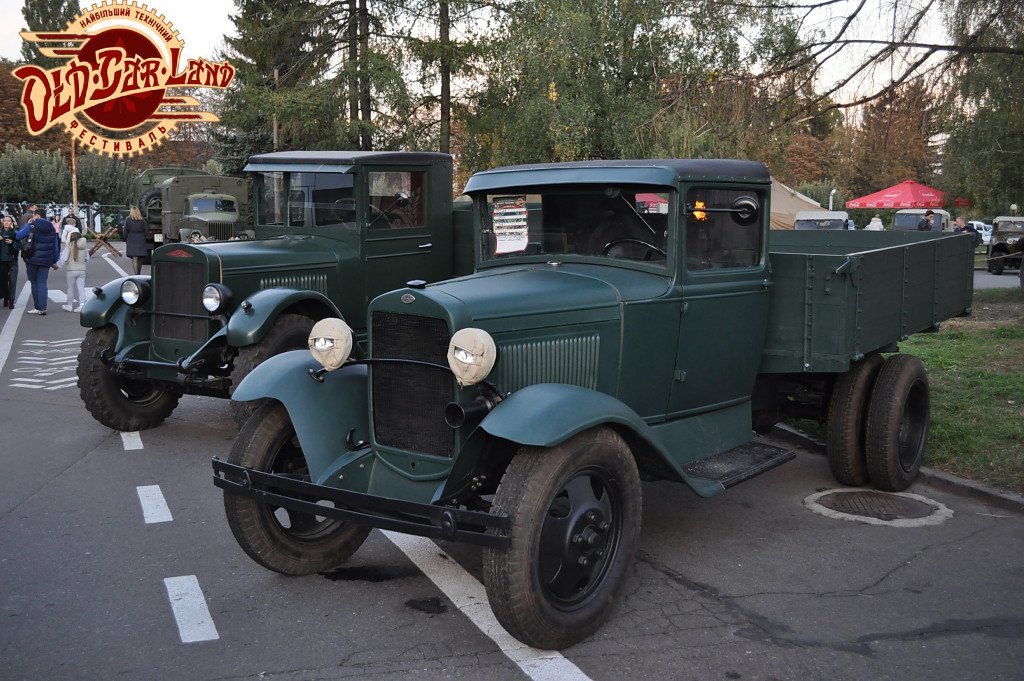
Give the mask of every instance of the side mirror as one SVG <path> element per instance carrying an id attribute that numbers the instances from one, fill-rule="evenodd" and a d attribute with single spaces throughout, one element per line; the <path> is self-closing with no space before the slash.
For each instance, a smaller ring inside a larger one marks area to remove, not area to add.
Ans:
<path id="1" fill-rule="evenodd" d="M 757 221 L 759 213 L 759 205 L 753 197 L 745 196 L 741 196 L 736 199 L 731 206 L 731 210 L 734 219 L 738 224 L 745 225 L 750 225 Z"/>
<path id="2" fill-rule="evenodd" d="M 397 192 L 394 197 L 394 202 L 391 207 L 396 207 L 403 208 L 409 206 L 410 198 L 408 194 L 404 192 Z"/>

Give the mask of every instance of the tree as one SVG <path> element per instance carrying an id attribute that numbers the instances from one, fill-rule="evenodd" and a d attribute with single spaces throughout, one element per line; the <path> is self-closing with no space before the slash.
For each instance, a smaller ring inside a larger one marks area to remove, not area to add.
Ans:
<path id="1" fill-rule="evenodd" d="M 134 202 L 134 173 L 127 163 L 121 160 L 83 151 L 79 151 L 76 157 L 77 187 L 79 204 L 97 203 L 107 205 L 123 205 Z"/>
<path id="2" fill-rule="evenodd" d="M 70 170 L 60 152 L 31 151 L 25 148 L 8 145 L 0 156 L 0 199 L 7 202 L 34 201 L 41 205 L 48 202 L 69 203 L 71 196 Z"/>
<path id="3" fill-rule="evenodd" d="M 77 0 L 25 0 L 22 10 L 22 14 L 27 26 L 23 31 L 37 32 L 44 31 L 62 31 L 67 28 L 69 22 L 79 14 L 79 4 Z M 22 45 L 22 55 L 25 62 L 33 63 L 48 69 L 57 67 L 67 60 L 42 56 L 37 45 L 26 41 Z"/>

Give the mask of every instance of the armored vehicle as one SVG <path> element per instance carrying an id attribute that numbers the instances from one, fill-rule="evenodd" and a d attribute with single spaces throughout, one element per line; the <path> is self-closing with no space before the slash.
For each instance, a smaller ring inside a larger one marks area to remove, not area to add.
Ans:
<path id="1" fill-rule="evenodd" d="M 87 408 L 98 421 L 114 429 L 129 431 L 155 427 L 171 413 L 184 393 L 228 398 L 242 377 L 267 358 L 285 350 L 303 347 L 314 322 L 326 317 L 346 318 L 360 341 L 364 337 L 367 301 L 412 279 L 437 281 L 472 270 L 469 210 L 452 211 L 452 156 L 434 153 L 360 152 L 280 152 L 253 157 L 246 169 L 254 175 L 256 240 L 169 244 L 153 252 L 151 276 L 133 276 L 108 282 L 82 307 L 81 324 L 88 328 L 78 359 L 79 390 Z M 233 404 L 237 417 L 243 420 L 252 406 Z M 466 237 L 453 239 L 453 225 L 465 224 Z M 454 243 L 466 243 L 464 252 L 457 252 Z"/>
<path id="2" fill-rule="evenodd" d="M 1024 259 L 1024 216 L 998 216 L 993 222 L 988 251 L 988 270 L 996 275 L 1001 275 L 1005 268 L 1021 268 L 1022 259 Z"/>
<path id="3" fill-rule="evenodd" d="M 475 273 L 432 285 L 417 282 L 375 298 L 368 309 L 369 353 L 353 351 L 353 335 L 341 320 L 322 320 L 311 330 L 307 350 L 283 353 L 255 368 L 235 390 L 234 400 L 264 400 L 240 431 L 227 461 L 213 459 L 214 481 L 223 491 L 228 524 L 242 549 L 259 564 L 286 575 L 330 570 L 353 554 L 374 527 L 483 546 L 483 582 L 497 620 L 520 641 L 539 648 L 565 648 L 592 634 L 607 617 L 633 559 L 641 523 L 641 479 L 678 481 L 706 498 L 786 462 L 794 453 L 754 439 L 754 433 L 793 415 L 827 422 L 829 460 L 838 481 L 900 491 L 915 479 L 924 453 L 929 423 L 929 382 L 920 359 L 898 352 L 898 341 L 971 309 L 973 238 L 964 234 L 769 230 L 770 177 L 762 163 L 719 160 L 640 160 L 587 162 L 502 168 L 475 174 L 465 189 L 473 201 Z"/>

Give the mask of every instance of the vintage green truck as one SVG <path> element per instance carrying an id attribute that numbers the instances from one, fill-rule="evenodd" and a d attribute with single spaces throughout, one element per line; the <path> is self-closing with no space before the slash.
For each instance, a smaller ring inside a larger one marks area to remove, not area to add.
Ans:
<path id="1" fill-rule="evenodd" d="M 243 551 L 267 569 L 294 576 L 333 569 L 357 550 L 373 527 L 482 546 L 483 579 L 496 619 L 517 639 L 540 648 L 564 648 L 589 636 L 606 620 L 635 553 L 641 518 L 641 480 L 674 480 L 707 497 L 787 461 L 794 454 L 754 437 L 785 417 L 815 417 L 827 422 L 829 462 L 839 482 L 902 491 L 918 474 L 929 428 L 929 380 L 919 359 L 898 352 L 899 341 L 971 309 L 973 236 L 937 233 L 769 231 L 770 174 L 761 163 L 732 160 L 641 160 L 585 162 L 500 168 L 474 175 L 465 189 L 473 202 L 475 273 L 436 284 L 413 283 L 372 300 L 368 309 L 369 353 L 352 352 L 352 334 L 341 320 L 321 320 L 310 333 L 308 349 L 276 355 L 249 374 L 235 390 L 234 400 L 262 400 L 258 409 L 242 428 L 227 460 L 213 459 L 215 485 L 223 489 L 227 523 Z"/>
<path id="2" fill-rule="evenodd" d="M 360 339 L 364 337 L 367 301 L 412 279 L 439 281 L 472 270 L 472 223 L 468 209 L 452 209 L 452 156 L 436 152 L 279 152 L 253 156 L 246 168 L 253 178 L 256 240 L 169 244 L 153 252 L 151 275 L 121 277 L 93 290 L 97 294 L 84 305 L 79 322 L 88 329 L 78 359 L 79 390 L 86 407 L 99 422 L 116 430 L 131 431 L 155 427 L 170 415 L 184 393 L 228 398 L 242 377 L 270 355 L 304 346 L 315 321 L 334 316 L 348 320 Z M 233 402 L 235 417 L 244 422 L 252 406 Z"/>

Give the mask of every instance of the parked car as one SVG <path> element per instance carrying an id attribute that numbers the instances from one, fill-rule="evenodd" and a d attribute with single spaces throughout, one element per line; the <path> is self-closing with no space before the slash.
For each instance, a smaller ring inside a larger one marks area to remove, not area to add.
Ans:
<path id="1" fill-rule="evenodd" d="M 800 211 L 795 214 L 794 223 L 794 230 L 837 230 L 852 229 L 848 214 L 843 211 Z"/>
<path id="2" fill-rule="evenodd" d="M 988 270 L 996 275 L 1001 275 L 1005 268 L 1020 268 L 1024 257 L 1024 216 L 1000 216 L 994 219 L 994 225 L 988 251 Z"/>

